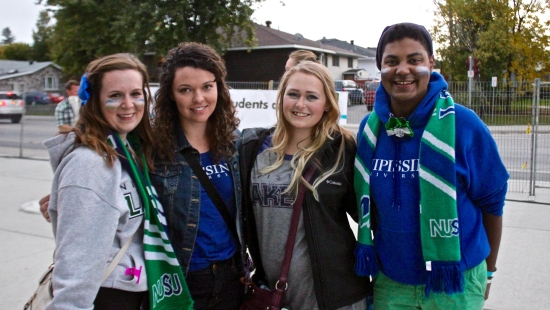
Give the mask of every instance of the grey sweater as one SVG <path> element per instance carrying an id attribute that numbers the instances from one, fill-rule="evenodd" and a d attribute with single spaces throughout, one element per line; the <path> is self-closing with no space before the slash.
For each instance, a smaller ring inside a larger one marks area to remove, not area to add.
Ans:
<path id="1" fill-rule="evenodd" d="M 129 174 L 121 168 L 120 162 L 116 161 L 112 167 L 108 167 L 103 157 L 87 147 L 81 146 L 73 149 L 75 135 L 71 133 L 67 135 L 60 135 L 43 142 L 50 155 L 50 162 L 54 171 L 54 175 L 49 206 L 49 211 L 56 243 L 55 262 L 53 281 L 54 298 L 46 310 L 83 309 L 93 309 L 93 303 L 100 286 L 129 291 L 147 291 L 147 284 L 143 252 L 143 211 L 138 193 Z M 136 234 L 124 256 L 104 283 L 101 281 L 107 266 L 127 240 Z M 139 283 L 131 276 L 125 274 L 127 267 L 143 267 Z"/>

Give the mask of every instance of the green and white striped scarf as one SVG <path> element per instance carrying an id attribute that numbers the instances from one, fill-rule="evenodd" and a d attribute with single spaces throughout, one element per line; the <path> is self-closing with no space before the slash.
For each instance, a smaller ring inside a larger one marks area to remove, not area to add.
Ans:
<path id="1" fill-rule="evenodd" d="M 462 273 L 459 268 L 461 256 L 456 197 L 455 144 L 455 124 L 454 103 L 452 98 L 446 91 L 442 91 L 435 103 L 434 109 L 423 134 L 421 138 L 419 160 L 420 192 L 420 222 L 422 250 L 428 276 L 425 293 L 427 297 L 431 291 L 451 294 L 463 291 L 464 282 Z M 382 124 L 376 113 L 372 112 L 362 133 L 360 133 L 358 148 L 362 152 L 356 156 L 355 165 L 354 183 L 360 216 L 358 236 L 356 274 L 363 276 L 373 276 L 377 274 L 378 270 L 376 255 L 374 250 L 370 224 L 371 216 L 370 170 L 376 147 L 378 137 Z"/>
<path id="2" fill-rule="evenodd" d="M 145 264 L 149 293 L 151 310 L 160 310 L 193 309 L 193 301 L 190 294 L 181 268 L 166 233 L 166 222 L 162 206 L 158 200 L 156 192 L 150 180 L 144 154 L 141 150 L 141 143 L 138 137 L 128 133 L 128 142 L 143 164 L 144 172 L 143 174 L 125 144 L 117 133 L 112 133 L 108 138 L 109 143 L 113 145 L 119 155 L 119 159 L 123 168 L 130 174 L 139 192 L 145 214 L 144 231 L 144 248 Z"/>

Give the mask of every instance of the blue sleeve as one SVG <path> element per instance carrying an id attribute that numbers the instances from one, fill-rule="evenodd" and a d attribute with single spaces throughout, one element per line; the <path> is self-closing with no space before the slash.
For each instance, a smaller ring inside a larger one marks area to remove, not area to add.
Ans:
<path id="1" fill-rule="evenodd" d="M 497 146 L 489 130 L 486 126 L 473 111 L 457 104 L 456 113 L 456 156 L 458 177 L 457 184 L 461 188 L 466 190 L 469 198 L 484 213 L 490 213 L 498 216 L 502 215 L 509 175 L 500 157 Z"/>

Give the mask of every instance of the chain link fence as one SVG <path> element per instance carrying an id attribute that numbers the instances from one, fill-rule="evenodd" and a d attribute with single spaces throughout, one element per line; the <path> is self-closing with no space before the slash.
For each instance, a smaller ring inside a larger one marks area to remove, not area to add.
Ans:
<path id="1" fill-rule="evenodd" d="M 535 195 L 535 189 L 539 187 L 550 187 L 550 110 L 550 83 L 537 81 L 520 83 L 500 83 L 496 86 L 494 82 L 474 81 L 468 82 L 449 82 L 449 91 L 455 101 L 475 111 L 488 127 L 497 143 L 502 158 L 511 175 L 509 191 Z M 53 114 L 56 105 L 27 106 L 27 113 L 20 124 L 10 124 L 9 121 L 0 120 L 0 155 L 30 157 L 47 159 L 47 154 L 41 145 L 42 141 L 56 134 L 57 128 Z M 362 84 L 366 96 L 365 105 L 356 105 L 348 106 L 347 127 L 356 133 L 360 121 L 372 109 L 373 95 L 378 85 L 375 81 Z M 279 85 L 279 81 L 259 82 L 248 82 L 228 81 L 228 86 L 235 89 L 277 90 Z"/>

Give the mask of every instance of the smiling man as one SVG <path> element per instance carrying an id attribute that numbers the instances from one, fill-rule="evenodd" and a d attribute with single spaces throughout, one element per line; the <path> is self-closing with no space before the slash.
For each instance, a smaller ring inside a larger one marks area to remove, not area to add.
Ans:
<path id="1" fill-rule="evenodd" d="M 354 181 L 361 220 L 359 227 L 356 272 L 364 276 L 375 276 L 374 297 L 375 309 L 481 309 L 488 293 L 496 263 L 502 228 L 502 213 L 509 176 L 499 156 L 496 144 L 487 128 L 473 111 L 455 103 L 447 90 L 447 84 L 441 75 L 432 71 L 434 66 L 432 39 L 424 27 L 409 22 L 386 27 L 378 42 L 376 61 L 382 77 L 382 82 L 377 91 L 373 112 L 365 117 L 359 129 Z"/>

